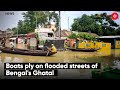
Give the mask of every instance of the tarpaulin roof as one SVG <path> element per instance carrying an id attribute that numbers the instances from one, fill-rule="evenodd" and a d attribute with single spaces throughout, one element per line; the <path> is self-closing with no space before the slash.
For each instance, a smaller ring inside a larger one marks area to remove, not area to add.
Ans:
<path id="1" fill-rule="evenodd" d="M 27 38 L 29 38 L 36 37 L 36 33 L 34 32 L 29 33 L 27 34 Z"/>
<path id="2" fill-rule="evenodd" d="M 101 37 L 97 37 L 100 38 L 120 38 L 120 36 L 99 36 Z"/>

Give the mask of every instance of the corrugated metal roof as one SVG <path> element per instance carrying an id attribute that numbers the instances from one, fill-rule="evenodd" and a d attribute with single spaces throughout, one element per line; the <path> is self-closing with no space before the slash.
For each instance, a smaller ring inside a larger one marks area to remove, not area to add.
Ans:
<path id="1" fill-rule="evenodd" d="M 53 33 L 52 29 L 48 28 L 40 28 L 35 31 L 37 32 L 44 32 L 49 33 Z"/>
<path id="2" fill-rule="evenodd" d="M 100 38 L 120 38 L 120 36 L 99 36 L 101 37 L 97 37 Z"/>
<path id="3" fill-rule="evenodd" d="M 61 37 L 67 37 L 72 33 L 69 31 L 65 30 L 61 30 Z M 56 38 L 57 37 L 59 36 L 59 32 L 58 30 L 55 34 Z"/>
<path id="4" fill-rule="evenodd" d="M 17 37 L 13 38 L 8 38 L 14 40 L 17 38 Z"/>

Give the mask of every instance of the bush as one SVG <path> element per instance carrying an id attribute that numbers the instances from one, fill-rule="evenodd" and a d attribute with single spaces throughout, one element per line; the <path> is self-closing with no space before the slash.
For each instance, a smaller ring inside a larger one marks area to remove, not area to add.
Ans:
<path id="1" fill-rule="evenodd" d="M 68 37 L 71 39 L 81 38 L 87 40 L 89 40 L 96 41 L 96 37 L 93 36 L 88 33 L 78 33 L 78 35 L 74 34 L 76 33 L 70 33 L 72 34 Z"/>
<path id="2" fill-rule="evenodd" d="M 82 33 L 78 33 L 77 37 L 80 38 L 84 38 L 84 34 Z"/>
<path id="3" fill-rule="evenodd" d="M 71 39 L 76 39 L 77 37 L 78 36 L 74 33 L 70 33 L 72 34 L 68 37 Z"/>

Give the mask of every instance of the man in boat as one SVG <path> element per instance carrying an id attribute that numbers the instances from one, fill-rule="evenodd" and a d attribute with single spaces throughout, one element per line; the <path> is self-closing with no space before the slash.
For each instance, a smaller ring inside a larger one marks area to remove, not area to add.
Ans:
<path id="1" fill-rule="evenodd" d="M 76 38 L 76 50 L 79 46 L 79 43 L 80 39 L 78 38 Z"/>
<path id="2" fill-rule="evenodd" d="M 53 45 L 55 44 L 51 44 L 51 52 L 57 52 L 57 50 L 55 46 Z"/>
<path id="3" fill-rule="evenodd" d="M 4 37 L 1 42 L 2 47 L 6 47 L 5 46 L 6 41 Z"/>
<path id="4" fill-rule="evenodd" d="M 51 48 L 49 48 L 45 45 L 47 44 L 44 45 L 44 50 L 47 51 L 48 51 L 46 55 L 47 57 L 50 51 L 51 52 L 57 52 L 57 50 L 55 46 L 53 45 L 55 44 L 51 44 Z"/>
<path id="5" fill-rule="evenodd" d="M 69 40 L 67 38 L 65 41 L 65 46 L 64 44 L 65 49 L 66 51 L 69 46 Z"/>
<path id="6" fill-rule="evenodd" d="M 51 51 L 49 47 L 45 44 L 43 50 L 46 51 Z"/>
<path id="7" fill-rule="evenodd" d="M 14 44 L 12 40 L 10 40 L 10 45 L 11 49 L 15 50 L 14 49 Z"/>
<path id="8" fill-rule="evenodd" d="M 53 45 L 55 44 L 51 44 L 51 48 L 49 48 L 45 43 L 44 46 L 43 50 L 46 51 L 57 52 L 57 50 L 55 46 Z"/>

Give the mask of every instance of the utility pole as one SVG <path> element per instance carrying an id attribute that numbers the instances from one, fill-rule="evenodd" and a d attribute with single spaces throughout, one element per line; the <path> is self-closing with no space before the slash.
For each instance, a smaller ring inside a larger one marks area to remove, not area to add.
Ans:
<path id="1" fill-rule="evenodd" d="M 37 28 L 37 12 L 35 12 L 36 22 L 36 30 Z"/>
<path id="2" fill-rule="evenodd" d="M 18 37 L 18 27 L 17 29 L 17 39 Z"/>
<path id="3" fill-rule="evenodd" d="M 69 29 L 69 16 L 68 18 L 68 31 Z"/>
<path id="4" fill-rule="evenodd" d="M 7 38 L 7 29 L 6 31 L 6 40 Z"/>
<path id="5" fill-rule="evenodd" d="M 60 10 L 59 12 L 59 38 L 61 38 L 61 20 L 60 17 L 61 19 L 60 14 Z"/>

